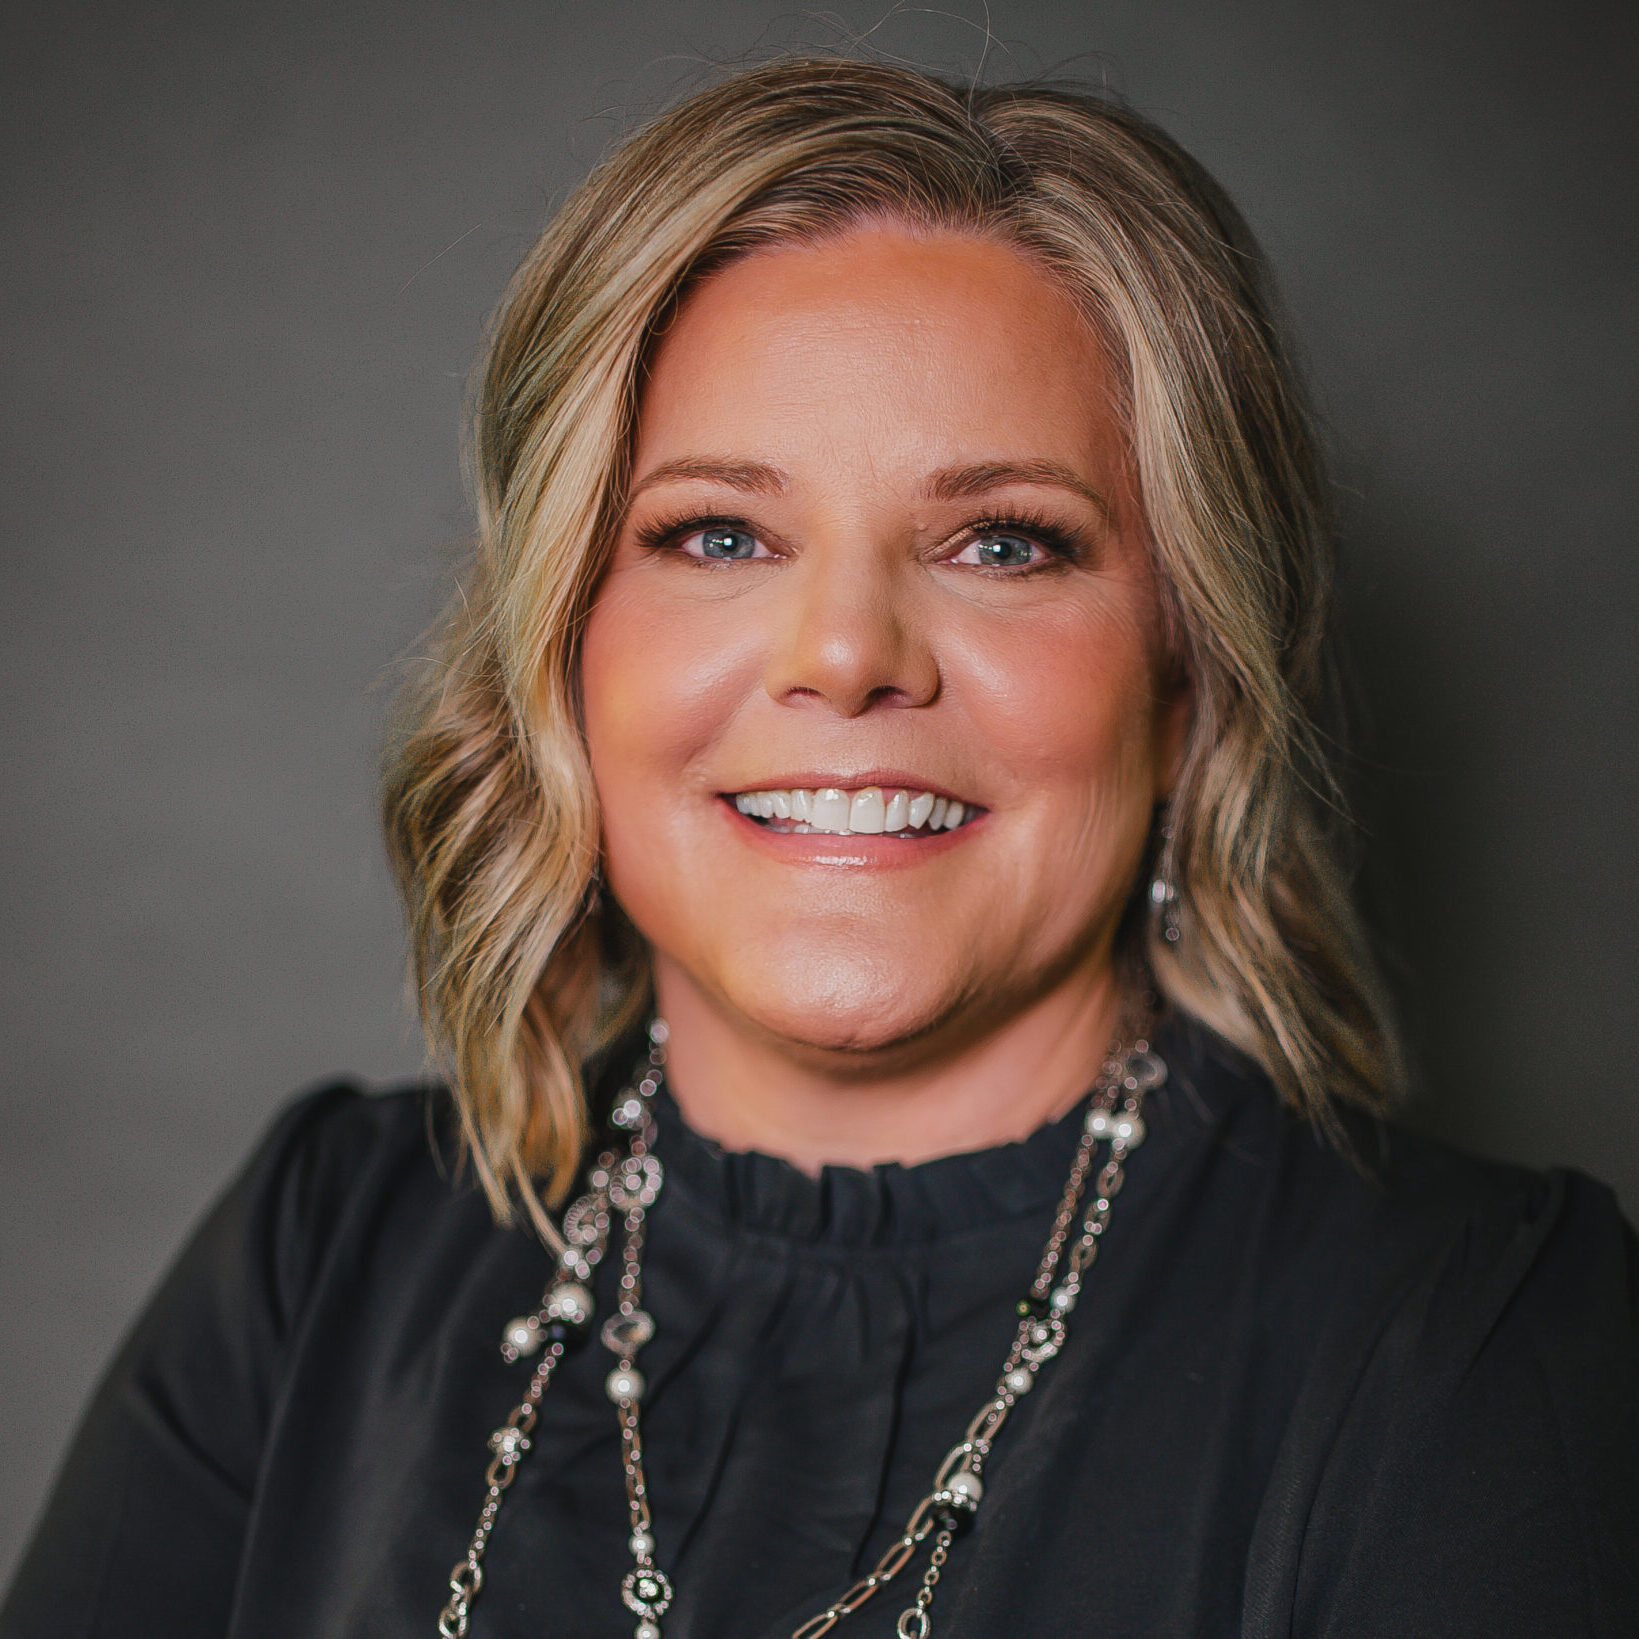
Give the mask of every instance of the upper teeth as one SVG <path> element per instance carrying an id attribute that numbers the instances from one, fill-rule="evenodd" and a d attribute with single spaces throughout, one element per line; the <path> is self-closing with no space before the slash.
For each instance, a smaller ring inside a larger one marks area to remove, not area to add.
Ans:
<path id="1" fill-rule="evenodd" d="M 925 829 L 929 832 L 958 827 L 972 810 L 967 804 L 928 793 L 871 786 L 849 792 L 836 788 L 763 790 L 738 793 L 734 799 L 738 811 L 751 817 L 795 822 L 798 828 L 837 834 L 880 834 Z"/>

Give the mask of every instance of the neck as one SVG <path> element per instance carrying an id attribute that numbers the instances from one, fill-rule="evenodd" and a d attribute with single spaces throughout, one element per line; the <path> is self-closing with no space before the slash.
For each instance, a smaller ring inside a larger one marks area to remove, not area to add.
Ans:
<path id="1" fill-rule="evenodd" d="M 1121 1021 L 1124 997 L 1111 963 L 1075 976 L 977 1036 L 944 1041 L 936 1031 L 911 1046 L 845 1057 L 769 1034 L 723 1010 L 680 970 L 657 956 L 654 972 L 658 1002 L 669 1027 L 667 1082 L 691 1127 L 729 1150 L 753 1150 L 779 1157 L 812 1174 L 828 1163 L 863 1168 L 887 1162 L 910 1164 L 1023 1139 L 1042 1125 L 1066 1113 L 1091 1086 Z"/>

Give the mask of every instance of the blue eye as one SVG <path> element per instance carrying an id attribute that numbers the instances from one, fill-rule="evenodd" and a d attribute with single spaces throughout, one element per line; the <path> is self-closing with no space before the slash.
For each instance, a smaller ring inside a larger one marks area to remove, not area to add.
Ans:
<path id="1" fill-rule="evenodd" d="M 734 561 L 750 559 L 759 555 L 768 556 L 767 550 L 749 531 L 729 526 L 711 526 L 697 532 L 685 542 L 685 550 L 695 546 L 694 555 L 718 561 Z"/>
<path id="2" fill-rule="evenodd" d="M 1034 564 L 1043 554 L 1037 543 L 1024 536 L 1002 532 L 988 532 L 979 536 L 961 551 L 953 561 L 957 563 L 982 567 L 1018 568 Z"/>

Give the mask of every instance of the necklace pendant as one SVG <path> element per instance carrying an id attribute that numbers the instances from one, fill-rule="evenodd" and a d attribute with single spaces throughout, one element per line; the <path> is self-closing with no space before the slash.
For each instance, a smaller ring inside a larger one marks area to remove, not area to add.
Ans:
<path id="1" fill-rule="evenodd" d="M 539 1320 L 535 1315 L 518 1316 L 508 1322 L 504 1330 L 500 1348 L 503 1356 L 509 1364 L 536 1352 L 542 1344 L 543 1335 Z"/>
<path id="2" fill-rule="evenodd" d="M 1166 1064 L 1154 1050 L 1146 1045 L 1136 1050 L 1129 1055 L 1123 1067 L 1122 1085 L 1129 1091 L 1150 1091 L 1164 1084 L 1169 1076 Z"/>
<path id="3" fill-rule="evenodd" d="M 612 1315 L 605 1321 L 600 1332 L 601 1342 L 610 1352 L 621 1358 L 631 1358 L 654 1337 L 655 1327 L 652 1317 L 643 1309 L 634 1309 L 629 1313 Z"/>
<path id="4" fill-rule="evenodd" d="M 583 1334 L 590 1326 L 594 1309 L 594 1302 L 589 1291 L 578 1282 L 568 1281 L 554 1286 L 548 1295 L 545 1312 L 549 1320 L 561 1323 L 572 1334 Z"/>
<path id="5" fill-rule="evenodd" d="M 611 1172 L 608 1186 L 609 1200 L 620 1210 L 651 1207 L 659 1197 L 664 1175 L 662 1164 L 656 1156 L 645 1154 L 628 1156 Z"/>
<path id="6" fill-rule="evenodd" d="M 567 1243 L 583 1251 L 601 1246 L 610 1226 L 610 1219 L 606 1204 L 600 1195 L 593 1193 L 578 1198 L 565 1212 L 562 1224 L 562 1233 Z"/>
<path id="7" fill-rule="evenodd" d="M 609 1399 L 618 1406 L 626 1404 L 634 1405 L 642 1399 L 647 1385 L 642 1373 L 632 1367 L 622 1365 L 611 1370 L 605 1381 L 605 1390 Z"/>
<path id="8" fill-rule="evenodd" d="M 531 1449 L 531 1442 L 523 1427 L 509 1423 L 494 1431 L 489 1438 L 489 1445 L 505 1466 L 510 1467 L 515 1465 L 524 1453 Z"/>
<path id="9" fill-rule="evenodd" d="M 627 1574 L 622 1583 L 622 1600 L 632 1612 L 652 1622 L 665 1613 L 673 1600 L 673 1590 L 668 1578 L 657 1568 L 639 1566 Z"/>
<path id="10" fill-rule="evenodd" d="M 628 1093 L 610 1112 L 609 1120 L 614 1127 L 623 1131 L 635 1130 L 641 1123 L 644 1114 L 645 1106 L 643 1099 L 635 1093 Z"/>
<path id="11" fill-rule="evenodd" d="M 962 1468 L 952 1475 L 946 1485 L 933 1492 L 930 1499 L 936 1519 L 943 1530 L 961 1534 L 971 1525 L 985 1490 L 979 1476 L 970 1470 Z"/>
<path id="12" fill-rule="evenodd" d="M 568 1244 L 559 1258 L 558 1272 L 560 1279 L 577 1281 L 584 1284 L 590 1281 L 594 1267 L 601 1259 L 601 1250 L 595 1246 L 584 1250 Z"/>
<path id="13" fill-rule="evenodd" d="M 1086 1119 L 1086 1131 L 1096 1139 L 1107 1139 L 1114 1144 L 1119 1144 L 1129 1151 L 1137 1148 L 1144 1140 L 1146 1129 L 1141 1117 L 1134 1111 L 1118 1108 L 1114 1109 L 1094 1109 Z"/>
<path id="14" fill-rule="evenodd" d="M 1066 1339 L 1067 1328 L 1063 1319 L 1056 1313 L 1030 1323 L 1020 1354 L 1023 1359 L 1039 1366 L 1059 1353 Z"/>

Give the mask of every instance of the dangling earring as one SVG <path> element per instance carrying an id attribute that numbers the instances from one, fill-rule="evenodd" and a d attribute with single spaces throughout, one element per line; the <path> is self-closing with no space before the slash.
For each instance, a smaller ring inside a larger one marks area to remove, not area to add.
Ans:
<path id="1" fill-rule="evenodd" d="M 1179 893 L 1174 879 L 1175 869 L 1173 858 L 1173 828 L 1170 822 L 1162 822 L 1159 833 L 1163 843 L 1157 860 L 1156 873 L 1150 885 L 1150 899 L 1160 917 L 1162 937 L 1169 944 L 1177 944 L 1181 937 L 1179 914 Z"/>

